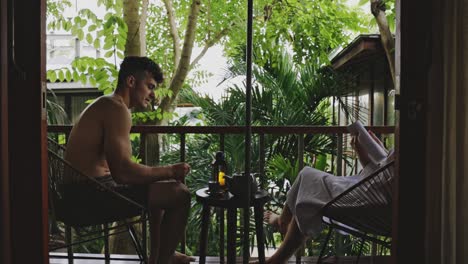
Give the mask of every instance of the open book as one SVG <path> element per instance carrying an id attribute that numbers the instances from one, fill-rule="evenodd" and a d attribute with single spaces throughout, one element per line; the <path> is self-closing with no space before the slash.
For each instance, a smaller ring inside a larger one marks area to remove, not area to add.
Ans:
<path id="1" fill-rule="evenodd" d="M 365 128 L 360 121 L 356 121 L 347 127 L 349 132 L 353 135 L 357 135 L 357 139 L 361 144 L 361 145 L 368 153 L 370 158 L 374 163 L 378 163 L 387 157 L 387 150 L 381 146 L 376 142 Z"/>

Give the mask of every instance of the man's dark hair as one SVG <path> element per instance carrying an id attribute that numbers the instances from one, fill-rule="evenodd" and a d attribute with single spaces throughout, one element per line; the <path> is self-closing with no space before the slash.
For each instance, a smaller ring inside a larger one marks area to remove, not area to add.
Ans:
<path id="1" fill-rule="evenodd" d="M 127 77 L 132 75 L 139 80 L 143 79 L 147 74 L 151 74 L 151 75 L 157 83 L 162 83 L 164 79 L 162 71 L 159 65 L 152 60 L 147 57 L 129 56 L 124 58 L 123 62 L 121 63 L 119 72 L 118 76 L 118 80 L 117 87 L 123 86 Z"/>

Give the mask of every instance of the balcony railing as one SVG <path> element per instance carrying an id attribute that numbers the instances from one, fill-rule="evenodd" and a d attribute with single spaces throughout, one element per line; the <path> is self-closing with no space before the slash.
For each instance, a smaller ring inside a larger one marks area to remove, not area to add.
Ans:
<path id="1" fill-rule="evenodd" d="M 241 135 L 245 133 L 245 126 L 166 126 L 138 125 L 131 128 L 131 133 L 135 133 L 140 134 L 140 151 L 139 156 L 144 164 L 147 161 L 146 140 L 148 134 L 178 134 L 180 138 L 180 161 L 184 163 L 186 155 L 186 134 L 215 134 L 219 135 L 219 142 L 220 150 L 223 151 L 225 147 L 224 139 L 226 135 Z M 341 160 L 343 155 L 343 135 L 348 133 L 346 126 L 254 126 L 252 129 L 252 136 L 259 136 L 259 171 L 261 178 L 264 174 L 265 170 L 265 135 L 296 135 L 298 139 L 298 154 L 300 163 L 304 154 L 304 135 L 313 134 L 325 134 L 337 136 L 337 160 Z M 67 137 L 73 127 L 69 125 L 51 125 L 47 127 L 49 133 L 57 134 L 65 134 Z M 366 128 L 371 130 L 378 135 L 393 134 L 395 126 L 368 126 Z M 336 171 L 342 172 L 341 163 L 337 162 L 336 166 Z M 303 164 L 299 164 L 299 167 L 303 167 Z"/>
<path id="2" fill-rule="evenodd" d="M 297 155 L 299 162 L 299 168 L 304 167 L 303 160 L 305 147 L 304 142 L 305 135 L 316 134 L 336 135 L 336 145 L 337 149 L 335 161 L 341 161 L 343 157 L 343 142 L 345 135 L 349 133 L 346 126 L 255 126 L 251 128 L 253 137 L 258 137 L 259 143 L 259 167 L 260 182 L 261 186 L 265 186 L 265 137 L 268 135 L 296 135 L 298 140 L 297 145 Z M 139 156 L 143 163 L 147 163 L 146 146 L 147 135 L 152 134 L 177 134 L 181 140 L 179 142 L 180 156 L 179 160 L 182 162 L 186 161 L 186 136 L 189 134 L 213 134 L 219 136 L 219 146 L 221 151 L 225 151 L 225 135 L 241 135 L 245 134 L 245 126 L 165 126 L 143 125 L 138 125 L 131 128 L 131 133 L 136 133 L 140 135 L 140 151 Z M 48 134 L 62 134 L 67 138 L 72 128 L 70 125 L 50 125 L 48 128 Z M 394 133 L 395 126 L 367 126 L 366 128 L 371 130 L 378 135 L 389 135 Z M 331 169 L 339 172 L 343 172 L 343 162 L 334 162 Z M 185 245 L 185 240 L 182 244 Z"/>

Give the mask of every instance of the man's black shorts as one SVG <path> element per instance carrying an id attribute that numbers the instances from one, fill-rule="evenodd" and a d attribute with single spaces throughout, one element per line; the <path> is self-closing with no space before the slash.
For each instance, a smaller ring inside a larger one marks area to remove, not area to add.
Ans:
<path id="1" fill-rule="evenodd" d="M 86 182 L 69 184 L 64 184 L 62 191 L 62 204 L 68 209 L 72 208 L 74 217 L 80 218 L 83 214 L 96 216 L 96 220 L 104 218 L 110 220 L 116 217 L 123 217 L 133 215 L 137 215 L 142 212 L 141 208 L 121 198 L 90 180 Z M 145 207 L 146 207 L 148 198 L 148 185 L 124 185 L 116 183 L 110 175 L 94 178 L 105 186 L 118 193 L 132 200 Z M 70 218 L 69 214 L 63 217 Z"/>

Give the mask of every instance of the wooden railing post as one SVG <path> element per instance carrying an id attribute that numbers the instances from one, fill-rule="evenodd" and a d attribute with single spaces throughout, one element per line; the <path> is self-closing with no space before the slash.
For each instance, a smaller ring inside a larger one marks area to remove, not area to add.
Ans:
<path id="1" fill-rule="evenodd" d="M 337 164 L 336 169 L 336 175 L 343 175 L 343 133 L 342 135 L 341 133 L 337 135 L 337 153 L 336 160 Z"/>
<path id="2" fill-rule="evenodd" d="M 304 135 L 302 134 L 298 134 L 298 171 L 302 170 L 304 167 Z M 301 264 L 301 257 L 304 255 L 305 251 L 305 245 L 304 243 L 298 251 L 297 249 L 296 256 L 296 262 L 297 264 Z"/>
<path id="3" fill-rule="evenodd" d="M 185 162 L 186 160 L 186 135 L 185 133 L 181 133 L 180 136 L 180 162 Z M 184 230 L 184 232 L 181 243 L 181 253 L 186 253 L 186 230 Z M 185 184 L 185 179 L 183 183 Z"/>
<path id="4" fill-rule="evenodd" d="M 301 170 L 304 166 L 304 135 L 302 134 L 298 134 L 298 152 L 299 170 Z"/>
<path id="5" fill-rule="evenodd" d="M 146 133 L 140 133 L 140 143 L 139 156 L 143 164 L 148 164 L 147 161 L 146 143 Z"/>
<path id="6" fill-rule="evenodd" d="M 224 264 L 224 249 L 225 241 L 224 237 L 225 217 L 225 210 L 222 208 L 217 208 L 218 219 L 219 227 L 219 244 L 220 260 L 220 264 Z M 225 134 L 221 133 L 220 135 L 219 133 L 220 143 L 220 151 L 225 151 Z M 228 173 L 227 171 L 224 173 Z"/>
<path id="7" fill-rule="evenodd" d="M 180 136 L 180 162 L 185 162 L 186 160 L 186 135 L 185 133 L 181 133 Z"/>
<path id="8" fill-rule="evenodd" d="M 266 187 L 266 183 L 265 166 L 265 135 L 264 133 L 260 133 L 259 136 L 259 163 L 260 183 L 260 188 L 263 189 Z"/>

